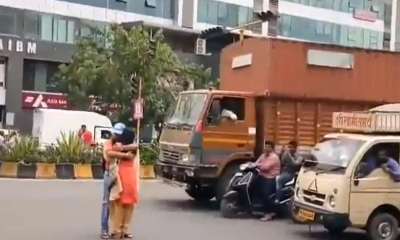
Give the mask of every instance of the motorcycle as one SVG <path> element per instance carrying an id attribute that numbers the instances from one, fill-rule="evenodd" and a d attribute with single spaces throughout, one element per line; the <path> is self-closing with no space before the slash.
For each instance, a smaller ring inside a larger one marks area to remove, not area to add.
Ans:
<path id="1" fill-rule="evenodd" d="M 254 184 L 259 175 L 260 170 L 257 168 L 256 164 L 252 162 L 248 162 L 240 165 L 239 170 L 231 179 L 227 186 L 227 190 L 220 203 L 220 211 L 222 216 L 226 218 L 232 218 L 237 216 L 241 213 L 247 213 L 252 215 L 256 215 L 263 212 L 263 201 L 262 196 L 258 193 L 260 192 Z M 277 203 L 275 203 L 275 192 L 270 197 L 272 202 L 274 202 L 277 216 L 286 216 L 291 214 L 294 192 L 295 179 L 293 179 L 285 184 L 282 189 L 281 200 Z"/>

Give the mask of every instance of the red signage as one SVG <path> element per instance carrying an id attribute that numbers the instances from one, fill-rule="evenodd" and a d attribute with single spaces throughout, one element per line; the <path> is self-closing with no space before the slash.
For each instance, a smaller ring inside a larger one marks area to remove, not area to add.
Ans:
<path id="1" fill-rule="evenodd" d="M 42 108 L 59 109 L 63 109 L 68 108 L 67 96 L 57 93 L 36 92 L 32 91 L 23 91 L 22 94 L 22 108 Z"/>
<path id="2" fill-rule="evenodd" d="M 141 100 L 135 100 L 134 105 L 134 111 L 133 118 L 136 119 L 142 119 L 143 117 L 143 101 Z"/>
<path id="3" fill-rule="evenodd" d="M 22 108 L 27 109 L 41 108 L 58 109 L 67 109 L 69 108 L 68 104 L 68 100 L 66 95 L 59 93 L 38 92 L 34 91 L 22 91 Z M 94 98 L 89 109 L 93 109 L 96 105 L 102 105 L 98 102 Z M 112 104 L 110 107 L 114 109 L 120 108 L 120 106 L 116 104 Z"/>
<path id="4" fill-rule="evenodd" d="M 365 21 L 374 22 L 378 19 L 378 13 L 372 11 L 362 10 L 354 10 L 353 15 L 354 18 L 356 19 Z"/>

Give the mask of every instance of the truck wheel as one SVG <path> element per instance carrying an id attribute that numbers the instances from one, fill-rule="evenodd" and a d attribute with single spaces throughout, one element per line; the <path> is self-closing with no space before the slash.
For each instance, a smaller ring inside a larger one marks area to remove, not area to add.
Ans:
<path id="1" fill-rule="evenodd" d="M 347 227 L 339 226 L 335 226 L 327 224 L 325 224 L 323 225 L 325 229 L 330 233 L 328 234 L 334 235 L 338 235 L 342 233 L 346 230 Z"/>
<path id="2" fill-rule="evenodd" d="M 221 176 L 219 177 L 216 189 L 216 199 L 218 203 L 220 203 L 223 197 L 226 192 L 227 185 L 228 185 L 231 179 L 234 175 L 239 169 L 239 165 L 241 164 L 234 164 L 226 167 Z"/>
<path id="3" fill-rule="evenodd" d="M 210 188 L 203 188 L 195 186 L 192 186 L 185 190 L 188 195 L 195 200 L 203 202 L 204 201 L 208 201 L 215 197 L 215 193 L 214 188 L 208 187 Z"/>
<path id="4" fill-rule="evenodd" d="M 399 232 L 398 228 L 399 224 L 398 220 L 392 215 L 388 213 L 384 212 L 379 212 L 375 214 L 374 214 L 370 220 L 368 222 L 366 227 L 367 235 L 370 240 L 394 240 L 398 238 L 399 234 Z"/>

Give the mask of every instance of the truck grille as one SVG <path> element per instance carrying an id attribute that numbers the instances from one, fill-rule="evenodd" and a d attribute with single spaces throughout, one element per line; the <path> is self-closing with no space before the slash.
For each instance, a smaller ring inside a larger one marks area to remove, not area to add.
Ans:
<path id="1" fill-rule="evenodd" d="M 162 149 L 161 152 L 162 152 L 162 156 L 164 161 L 179 161 L 180 157 L 180 153 L 175 151 L 173 151 Z"/>
<path id="2" fill-rule="evenodd" d="M 303 190 L 303 195 L 304 201 L 318 206 L 323 206 L 323 203 L 324 205 L 326 195 L 324 194 L 313 192 L 314 191 Z"/>

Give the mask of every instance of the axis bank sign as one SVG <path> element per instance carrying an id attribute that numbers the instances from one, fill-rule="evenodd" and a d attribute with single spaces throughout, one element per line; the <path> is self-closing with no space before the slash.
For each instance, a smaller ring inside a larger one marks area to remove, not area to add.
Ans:
<path id="1" fill-rule="evenodd" d="M 29 91 L 23 91 L 22 94 L 22 108 L 26 108 L 24 109 L 31 108 L 41 108 L 60 109 L 64 109 L 68 107 L 67 97 L 65 95 L 54 93 L 37 92 Z"/>
<path id="2" fill-rule="evenodd" d="M 36 43 L 34 42 L 25 42 L 21 40 L 8 39 L 4 39 L 0 38 L 0 51 L 19 52 L 25 52 L 29 54 L 36 54 Z"/>
<path id="3" fill-rule="evenodd" d="M 37 91 L 22 91 L 22 108 L 25 109 L 46 108 L 53 109 L 70 109 L 68 102 L 67 96 L 63 94 L 59 93 L 35 92 Z M 93 101 L 88 109 L 93 109 L 101 103 L 97 102 L 93 97 Z M 115 109 L 119 109 L 122 107 L 113 103 L 110 108 Z"/>

